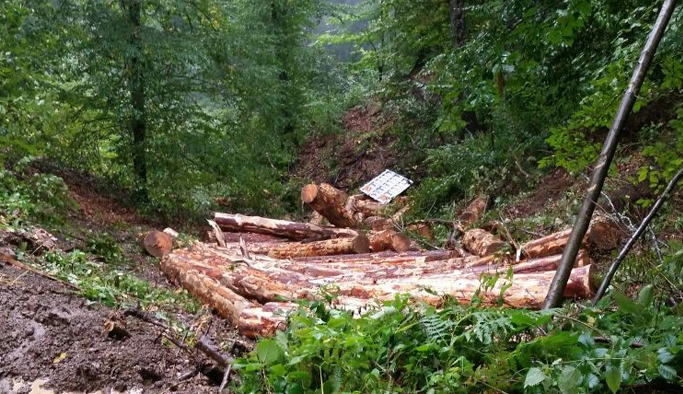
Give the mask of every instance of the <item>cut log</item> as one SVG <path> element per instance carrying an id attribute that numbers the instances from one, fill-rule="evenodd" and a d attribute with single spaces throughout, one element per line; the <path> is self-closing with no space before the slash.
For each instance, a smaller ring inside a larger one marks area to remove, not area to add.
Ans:
<path id="1" fill-rule="evenodd" d="M 590 225 L 583 242 L 584 246 L 589 246 L 594 247 L 600 250 L 611 250 L 616 248 L 624 233 L 616 223 L 603 216 L 598 216 Z M 523 255 L 529 258 L 535 258 L 557 254 L 561 254 L 567 244 L 572 230 L 568 229 L 540 238 L 525 243 L 520 247 Z"/>
<path id="2" fill-rule="evenodd" d="M 319 185 L 311 184 L 304 187 L 301 192 L 302 201 L 326 218 L 333 225 L 339 227 L 355 227 L 357 223 L 352 211 L 348 210 L 346 205 L 348 197 L 345 193 L 328 184 L 323 183 Z"/>
<path id="3" fill-rule="evenodd" d="M 621 241 L 627 233 L 621 228 L 617 222 L 603 215 L 594 215 L 590 226 L 586 236 L 586 241 L 599 250 L 607 251 L 616 249 Z"/>
<path id="4" fill-rule="evenodd" d="M 320 226 L 321 224 L 322 226 L 325 219 L 319 212 L 315 211 L 313 211 L 308 222 L 311 224 Z"/>
<path id="5" fill-rule="evenodd" d="M 140 236 L 138 240 L 141 248 L 154 257 L 161 258 L 171 252 L 173 248 L 173 240 L 170 235 L 164 232 L 153 230 Z"/>
<path id="6" fill-rule="evenodd" d="M 293 222 L 254 216 L 246 216 L 238 214 L 227 214 L 226 213 L 214 213 L 214 221 L 224 230 L 242 232 L 250 232 L 274 235 L 296 240 L 315 239 L 319 240 L 332 238 L 353 237 L 358 235 L 357 231 L 350 229 L 338 228 L 319 226 L 307 223 Z"/>
<path id="7" fill-rule="evenodd" d="M 482 229 L 473 229 L 465 232 L 462 242 L 465 249 L 474 254 L 480 256 L 485 256 L 496 253 L 504 248 L 506 244 L 496 236 Z"/>
<path id="8" fill-rule="evenodd" d="M 226 243 L 227 244 L 239 242 L 240 238 L 249 243 L 265 243 L 286 242 L 288 238 L 279 237 L 271 235 L 247 232 L 223 232 L 223 237 Z M 208 243 L 217 243 L 216 236 L 214 231 L 207 231 L 203 240 Z"/>
<path id="9" fill-rule="evenodd" d="M 174 283 L 185 288 L 191 294 L 210 306 L 216 309 L 220 315 L 229 319 L 236 325 L 239 321 L 240 314 L 244 309 L 256 306 L 254 303 L 235 293 L 226 287 L 220 285 L 219 280 L 224 272 L 218 269 L 199 271 L 195 265 L 202 260 L 202 254 L 193 254 L 188 252 L 187 254 L 174 253 L 167 256 L 161 261 L 161 270 Z M 216 262 L 222 264 L 224 262 Z"/>
<path id="10" fill-rule="evenodd" d="M 477 221 L 481 219 L 486 211 L 489 201 L 489 196 L 483 195 L 478 197 L 467 206 L 467 207 L 459 217 L 461 224 L 465 227 L 470 227 Z"/>
<path id="11" fill-rule="evenodd" d="M 343 238 L 337 238 L 319 241 L 309 242 L 261 243 L 263 244 L 247 244 L 247 248 L 251 253 L 265 254 L 271 257 L 284 259 L 297 257 L 322 256 L 367 253 L 370 251 L 370 242 L 367 236 L 361 234 L 355 237 Z"/>
<path id="12" fill-rule="evenodd" d="M 370 240 L 370 249 L 374 252 L 380 252 L 390 250 L 392 250 L 400 253 L 409 251 L 411 244 L 411 239 L 404 234 L 391 230 L 386 230 L 382 231 L 369 233 L 368 236 Z"/>
<path id="13" fill-rule="evenodd" d="M 501 277 L 492 288 L 486 288 L 482 286 L 481 279 L 475 275 L 463 276 L 457 271 L 450 274 L 439 273 L 421 277 L 417 280 L 411 277 L 386 280 L 376 285 L 364 285 L 360 286 L 350 283 L 340 284 L 340 294 L 357 296 L 361 295 L 365 298 L 374 298 L 380 300 L 391 300 L 397 294 L 409 293 L 412 299 L 438 307 L 442 306 L 445 300 L 444 296 L 450 296 L 462 303 L 470 303 L 477 294 L 484 305 L 496 305 L 500 302 L 505 306 L 516 308 L 541 309 L 542 305 L 555 272 L 549 271 L 534 273 L 514 274 L 510 281 Z M 592 266 L 573 268 L 564 296 L 568 298 L 589 298 L 593 290 L 591 284 Z"/>
<path id="14" fill-rule="evenodd" d="M 387 209 L 387 206 L 378 202 L 370 200 L 363 199 L 357 198 L 359 199 L 352 200 L 353 202 L 349 208 L 353 211 L 361 213 L 365 217 L 382 216 L 383 212 Z"/>
<path id="15" fill-rule="evenodd" d="M 111 320 L 106 320 L 103 327 L 109 337 L 121 340 L 129 337 L 132 335 L 128 331 L 123 323 L 117 321 Z"/>
<path id="16" fill-rule="evenodd" d="M 413 264 L 421 262 L 437 261 L 461 257 L 458 251 L 448 250 L 435 250 L 433 251 L 425 251 L 421 252 L 411 251 L 401 253 L 389 251 L 376 253 L 369 253 L 353 255 L 326 256 L 318 257 L 304 257 L 295 259 L 294 261 L 320 264 L 325 263 L 344 263 L 361 262 L 371 264 Z"/>
<path id="17" fill-rule="evenodd" d="M 262 306 L 245 309 L 240 316 L 239 325 L 239 330 L 241 334 L 250 338 L 267 337 L 274 336 L 277 330 L 284 330 L 286 327 L 286 314 L 298 308 L 297 304 L 278 302 L 269 302 Z"/>
<path id="18" fill-rule="evenodd" d="M 434 240 L 434 235 L 431 226 L 427 223 L 414 223 L 407 226 L 408 230 L 412 231 L 421 237 L 427 240 Z"/>
<path id="19" fill-rule="evenodd" d="M 365 218 L 363 222 L 364 226 L 372 230 L 372 231 L 376 231 L 391 230 L 396 228 L 394 222 L 390 219 L 382 217 L 375 216 Z"/>
<path id="20" fill-rule="evenodd" d="M 179 235 L 179 233 L 173 229 L 169 227 L 163 230 L 163 232 L 169 235 L 172 239 L 176 239 Z"/>

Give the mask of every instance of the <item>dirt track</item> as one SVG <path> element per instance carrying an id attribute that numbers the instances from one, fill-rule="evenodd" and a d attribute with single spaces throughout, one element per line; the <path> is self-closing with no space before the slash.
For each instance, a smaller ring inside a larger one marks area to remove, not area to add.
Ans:
<path id="1" fill-rule="evenodd" d="M 131 337 L 123 340 L 109 338 L 103 329 L 103 322 L 115 311 L 99 305 L 91 305 L 85 300 L 73 294 L 61 284 L 0 264 L 0 326 L 3 332 L 3 338 L 0 342 L 0 393 L 12 393 L 11 382 L 19 378 L 25 382 L 33 382 L 39 379 L 47 379 L 44 387 L 59 392 L 92 392 L 98 390 L 104 392 L 134 392 L 157 393 L 174 391 L 192 393 L 216 392 L 217 386 L 201 374 L 178 384 L 178 376 L 192 370 L 196 364 L 191 360 L 189 355 L 171 345 L 162 344 L 158 329 L 151 325 L 130 317 L 126 321 Z M 232 330 L 215 318 L 209 336 L 217 342 L 232 334 Z M 27 385 L 21 392 L 31 392 Z M 190 317 L 178 316 L 185 319 Z"/>

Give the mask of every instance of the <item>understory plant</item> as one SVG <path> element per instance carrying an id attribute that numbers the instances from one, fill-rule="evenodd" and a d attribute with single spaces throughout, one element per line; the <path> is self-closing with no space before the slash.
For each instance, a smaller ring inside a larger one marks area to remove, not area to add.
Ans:
<path id="1" fill-rule="evenodd" d="M 617 292 L 605 298 L 594 308 L 575 306 L 545 311 L 515 310 L 503 308 L 480 308 L 477 301 L 468 307 L 447 299 L 443 309 L 410 304 L 407 296 L 400 296 L 359 317 L 352 312 L 333 309 L 319 302 L 305 305 L 288 318 L 287 330 L 278 332 L 275 338 L 261 340 L 253 353 L 237 361 L 235 367 L 241 374 L 242 384 L 233 389 L 240 393 L 561 393 L 616 393 L 628 389 L 681 388 L 681 368 L 683 364 L 683 336 L 679 328 L 683 322 L 680 309 L 661 305 L 652 287 L 642 288 L 635 301 Z"/>

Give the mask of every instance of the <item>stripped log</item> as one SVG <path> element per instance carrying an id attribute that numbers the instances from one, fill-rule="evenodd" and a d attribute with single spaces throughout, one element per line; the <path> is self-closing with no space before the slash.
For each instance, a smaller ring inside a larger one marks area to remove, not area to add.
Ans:
<path id="1" fill-rule="evenodd" d="M 370 249 L 374 252 L 379 252 L 388 250 L 392 250 L 398 252 L 406 252 L 410 249 L 411 241 L 406 235 L 392 230 L 385 230 L 378 232 L 372 232 L 368 234 L 370 245 Z"/>
<path id="2" fill-rule="evenodd" d="M 240 315 L 243 309 L 257 306 L 256 304 L 237 294 L 224 286 L 220 285 L 220 280 L 225 271 L 210 265 L 212 257 L 199 252 L 193 253 L 193 249 L 184 249 L 166 256 L 161 263 L 161 270 L 172 282 L 187 289 L 190 293 L 218 311 L 220 315 L 229 319 L 236 325 L 239 321 Z M 213 262 L 217 265 L 225 263 L 215 258 Z M 202 265 L 204 269 L 197 268 Z"/>
<path id="3" fill-rule="evenodd" d="M 345 263 L 360 262 L 366 262 L 372 264 L 407 264 L 442 260 L 462 257 L 458 251 L 450 250 L 435 250 L 433 251 L 426 251 L 418 252 L 412 251 L 401 253 L 388 251 L 376 253 L 369 253 L 353 255 L 327 256 L 298 258 L 294 261 L 322 264 L 320 263 L 330 263 L 341 262 Z"/>
<path id="4" fill-rule="evenodd" d="M 373 217 L 368 217 L 363 220 L 363 225 L 373 231 L 379 231 L 395 229 L 396 227 L 394 223 L 391 219 L 386 218 L 377 216 L 371 216 Z"/>
<path id="5" fill-rule="evenodd" d="M 269 302 L 262 306 L 254 307 L 246 309 L 241 314 L 238 326 L 240 333 L 250 338 L 265 337 L 274 336 L 278 329 L 283 330 L 286 328 L 285 322 L 287 313 L 297 309 L 297 305 L 292 303 L 276 302 Z"/>
<path id="6" fill-rule="evenodd" d="M 171 252 L 173 247 L 173 238 L 168 233 L 155 230 L 141 235 L 138 240 L 141 248 L 154 257 L 160 258 Z"/>
<path id="7" fill-rule="evenodd" d="M 434 239 L 434 234 L 432 230 L 431 225 L 428 223 L 419 222 L 421 223 L 413 223 L 407 226 L 408 230 L 413 232 L 425 239 L 430 241 Z"/>
<path id="8" fill-rule="evenodd" d="M 351 200 L 353 204 L 349 207 L 352 211 L 361 213 L 365 217 L 382 216 L 383 212 L 387 209 L 387 206 L 378 202 L 370 200 L 357 198 L 358 199 Z"/>
<path id="9" fill-rule="evenodd" d="M 276 236 L 272 235 L 248 232 L 227 232 L 223 231 L 223 238 L 227 244 L 232 243 L 239 243 L 240 238 L 249 243 L 264 243 L 287 242 L 286 238 Z M 207 231 L 203 240 L 208 243 L 218 243 L 214 231 Z"/>
<path id="10" fill-rule="evenodd" d="M 615 249 L 624 233 L 618 225 L 613 221 L 603 216 L 600 216 L 592 221 L 583 242 L 584 247 L 589 246 L 594 247 L 600 250 L 610 250 Z M 534 258 L 558 254 L 562 253 L 569 239 L 572 229 L 567 229 L 547 236 L 529 241 L 521 246 L 522 253 L 525 257 Z"/>
<path id="11" fill-rule="evenodd" d="M 250 232 L 274 235 L 296 240 L 315 239 L 321 240 L 324 239 L 348 237 L 354 237 L 358 235 L 357 231 L 350 229 L 338 228 L 319 226 L 308 223 L 304 223 L 273 219 L 254 216 L 248 216 L 237 214 L 228 214 L 215 212 L 214 215 L 214 221 L 224 230 L 240 232 Z"/>
<path id="12" fill-rule="evenodd" d="M 355 227 L 357 223 L 352 211 L 348 210 L 346 205 L 348 197 L 345 193 L 328 184 L 324 183 L 319 185 L 311 184 L 304 187 L 301 192 L 302 201 L 326 218 L 332 224 L 338 227 Z"/>
<path id="13" fill-rule="evenodd" d="M 355 237 L 343 238 L 335 238 L 326 240 L 311 242 L 295 242 L 275 243 L 247 244 L 247 248 L 251 253 L 264 254 L 274 258 L 288 258 L 314 256 L 341 255 L 366 253 L 370 252 L 370 241 L 367 236 L 361 234 Z"/>
<path id="14" fill-rule="evenodd" d="M 478 197 L 470 203 L 467 207 L 459 217 L 460 221 L 464 227 L 468 227 L 472 226 L 475 222 L 481 219 L 486 211 L 489 201 L 489 196 L 483 195 Z"/>
<path id="15" fill-rule="evenodd" d="M 442 306 L 447 295 L 462 303 L 470 303 L 476 294 L 485 305 L 501 305 L 516 308 L 541 309 L 554 274 L 554 270 L 545 272 L 516 274 L 509 280 L 501 277 L 492 288 L 483 287 L 481 279 L 473 275 L 464 277 L 457 272 L 450 274 L 441 273 L 420 277 L 418 281 L 410 277 L 384 281 L 376 285 L 360 285 L 345 283 L 339 286 L 341 294 L 364 298 L 373 298 L 379 300 L 391 300 L 397 294 L 410 294 L 412 299 L 438 307 Z M 593 266 L 573 268 L 564 296 L 568 298 L 589 298 L 592 292 L 591 279 Z"/>
<path id="16" fill-rule="evenodd" d="M 473 229 L 465 232 L 462 242 L 465 249 L 474 254 L 480 256 L 485 256 L 493 254 L 503 249 L 506 244 L 496 236 L 482 229 Z"/>

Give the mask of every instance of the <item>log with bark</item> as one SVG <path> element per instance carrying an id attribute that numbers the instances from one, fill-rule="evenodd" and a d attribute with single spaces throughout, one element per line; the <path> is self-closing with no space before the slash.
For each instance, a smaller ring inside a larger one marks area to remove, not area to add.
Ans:
<path id="1" fill-rule="evenodd" d="M 402 252 L 407 252 L 411 246 L 411 239 L 404 234 L 391 230 L 386 230 L 382 231 L 369 233 L 368 236 L 370 244 L 370 249 L 374 252 L 379 252 L 391 250 L 401 253 Z"/>
<path id="2" fill-rule="evenodd" d="M 472 226 L 475 222 L 481 219 L 486 211 L 489 201 L 489 196 L 483 195 L 478 197 L 470 203 L 467 207 L 459 217 L 461 223 L 464 227 L 468 227 Z"/>
<path id="3" fill-rule="evenodd" d="M 407 226 L 408 231 L 412 231 L 421 237 L 429 241 L 434 240 L 434 234 L 431 225 L 428 223 L 418 222 L 420 223 L 413 223 Z"/>
<path id="4" fill-rule="evenodd" d="M 354 237 L 336 238 L 311 242 L 295 242 L 273 243 L 247 244 L 247 248 L 251 253 L 265 254 L 271 257 L 284 259 L 289 258 L 313 256 L 341 255 L 350 254 L 358 254 L 370 252 L 370 241 L 367 236 L 360 234 Z"/>
<path id="5" fill-rule="evenodd" d="M 440 273 L 422 277 L 417 281 L 413 278 L 400 278 L 392 280 L 387 280 L 375 285 L 340 284 L 340 294 L 351 294 L 357 297 L 390 300 L 397 294 L 409 294 L 412 299 L 438 307 L 442 306 L 447 295 L 462 303 L 471 303 L 475 295 L 479 297 L 484 305 L 499 305 L 516 308 L 541 309 L 555 271 L 543 271 L 545 272 L 514 274 L 510 280 L 506 278 L 500 278 L 491 289 L 482 285 L 482 280 L 475 275 L 462 276 L 459 272 L 448 274 Z M 586 266 L 573 269 L 567 286 L 564 293 L 565 298 L 576 298 L 581 299 L 590 297 L 593 290 L 592 286 L 593 266 Z"/>
<path id="6" fill-rule="evenodd" d="M 248 232 L 229 232 L 223 231 L 223 238 L 227 244 L 239 242 L 240 238 L 249 243 L 267 243 L 286 242 L 287 238 L 280 237 L 272 235 Z M 206 231 L 204 238 L 204 242 L 211 243 L 217 243 L 216 235 L 214 231 Z"/>
<path id="7" fill-rule="evenodd" d="M 103 326 L 104 330 L 109 337 L 121 340 L 127 338 L 131 336 L 124 323 L 119 321 L 113 320 L 106 320 Z"/>
<path id="8" fill-rule="evenodd" d="M 238 232 L 250 232 L 280 236 L 295 240 L 300 240 L 315 239 L 319 240 L 332 238 L 353 237 L 358 235 L 357 231 L 350 229 L 319 226 L 308 223 L 303 223 L 253 216 L 248 216 L 237 214 L 227 214 L 226 213 L 214 213 L 214 221 L 224 230 Z"/>
<path id="9" fill-rule="evenodd" d="M 159 258 L 161 258 L 171 252 L 173 248 L 173 238 L 168 233 L 160 231 L 154 230 L 147 233 L 141 234 L 138 239 L 140 247 L 152 256 Z"/>
<path id="10" fill-rule="evenodd" d="M 480 229 L 473 229 L 465 232 L 462 241 L 464 248 L 468 251 L 481 257 L 493 254 L 503 249 L 506 245 L 506 243 L 487 231 Z"/>
<path id="11" fill-rule="evenodd" d="M 283 260 L 254 254 L 249 262 L 228 249 L 197 243 L 188 248 L 175 251 L 162 260 L 162 269 L 169 278 L 217 310 L 219 314 L 230 319 L 243 333 L 252 337 L 260 335 L 273 335 L 285 320 L 285 314 L 278 312 L 291 310 L 295 304 L 284 303 L 280 300 L 317 299 L 320 286 L 333 285 L 339 297 L 337 302 L 339 308 L 353 311 L 376 302 L 391 299 L 397 294 L 408 293 L 414 298 L 438 306 L 443 300 L 443 295 L 448 295 L 464 302 L 470 302 L 480 288 L 484 304 L 496 304 L 503 288 L 500 283 L 505 282 L 508 271 L 512 273 L 512 285 L 502 293 L 502 303 L 507 306 L 534 308 L 539 307 L 559 258 L 554 256 L 513 264 L 513 260 L 498 256 L 461 258 L 451 256 L 452 251 L 413 252 L 403 253 L 386 252 L 354 255 L 302 258 Z M 586 255 L 576 264 L 586 266 L 577 268 L 566 296 L 583 297 L 590 293 L 590 260 Z M 498 284 L 492 290 L 481 287 L 481 274 L 501 274 Z"/>
<path id="12" fill-rule="evenodd" d="M 363 225 L 373 231 L 391 230 L 396 228 L 395 223 L 391 219 L 377 216 L 373 216 L 363 219 Z"/>
<path id="13" fill-rule="evenodd" d="M 599 216 L 592 222 L 583 241 L 583 247 L 591 246 L 601 250 L 611 250 L 616 248 L 624 233 L 618 224 L 608 218 L 603 216 Z M 529 241 L 521 246 L 521 252 L 525 257 L 534 258 L 557 254 L 561 254 L 566 246 L 572 230 L 568 229 L 547 236 Z"/>
<path id="14" fill-rule="evenodd" d="M 333 225 L 339 227 L 355 227 L 358 223 L 354 216 L 354 212 L 348 209 L 347 204 L 348 196 L 343 192 L 326 183 L 318 185 L 310 184 L 304 187 L 301 192 L 302 201 L 326 218 Z"/>

